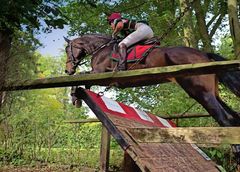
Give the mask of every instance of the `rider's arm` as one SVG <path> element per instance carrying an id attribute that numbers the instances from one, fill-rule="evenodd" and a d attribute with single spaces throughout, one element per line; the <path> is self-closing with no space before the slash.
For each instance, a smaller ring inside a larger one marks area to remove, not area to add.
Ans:
<path id="1" fill-rule="evenodd" d="M 117 36 L 119 32 L 123 29 L 124 25 L 123 21 L 120 21 L 116 24 L 112 23 L 111 25 L 113 30 L 112 37 L 113 37 Z"/>

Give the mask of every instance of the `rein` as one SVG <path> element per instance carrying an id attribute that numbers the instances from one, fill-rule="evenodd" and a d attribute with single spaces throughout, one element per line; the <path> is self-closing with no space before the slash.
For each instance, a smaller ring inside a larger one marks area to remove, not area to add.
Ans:
<path id="1" fill-rule="evenodd" d="M 111 39 L 110 41 L 101 45 L 90 53 L 87 54 L 92 55 L 94 55 L 95 54 L 102 49 L 108 46 L 110 46 L 110 44 L 114 43 L 118 40 L 115 40 Z"/>

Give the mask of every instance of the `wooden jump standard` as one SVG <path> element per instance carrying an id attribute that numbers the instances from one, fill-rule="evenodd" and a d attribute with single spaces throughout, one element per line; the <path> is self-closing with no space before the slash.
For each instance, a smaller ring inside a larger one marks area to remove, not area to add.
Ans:
<path id="1" fill-rule="evenodd" d="M 187 143 L 188 139 L 184 144 L 179 144 L 176 136 L 167 133 L 168 129 L 174 130 L 175 124 L 168 120 L 155 116 L 151 114 L 115 101 L 87 90 L 81 89 L 80 96 L 99 119 L 107 130 L 112 135 L 128 156 L 124 157 L 132 158 L 124 162 L 135 162 L 140 170 L 143 172 L 156 172 L 160 171 L 164 172 L 175 171 L 192 171 L 199 172 L 206 171 L 217 172 L 218 169 L 214 163 L 196 145 Z M 142 137 L 138 137 L 136 130 L 140 132 L 141 129 L 150 129 L 148 128 L 158 131 L 166 131 L 163 136 L 163 139 L 166 135 L 168 139 L 170 137 L 175 137 L 175 142 L 166 142 L 162 143 L 157 140 L 157 142 L 151 141 L 152 142 L 142 141 Z M 107 162 L 102 164 L 101 172 L 107 172 L 109 152 L 109 144 L 110 138 L 106 131 L 103 130 L 102 134 L 101 155 L 101 162 Z M 128 172 L 132 171 L 139 172 L 139 170 L 125 169 Z M 204 134 L 202 134 L 202 139 L 208 140 L 208 137 L 204 138 Z M 129 168 L 129 164 L 125 164 L 124 168 Z M 95 120 L 91 120 L 87 122 L 98 122 Z M 187 138 L 190 136 L 182 136 L 180 138 Z M 198 131 L 199 133 L 201 128 L 204 129 L 202 126 Z M 240 144 L 240 139 L 238 139 L 238 140 Z"/>
<path id="2" fill-rule="evenodd" d="M 48 78 L 32 80 L 26 80 L 19 82 L 14 81 L 10 83 L 4 87 L 0 88 L 0 91 L 25 90 L 31 89 L 50 88 L 72 86 L 78 86 L 82 85 L 89 86 L 95 85 L 104 86 L 114 85 L 120 88 L 158 84 L 160 83 L 169 82 L 169 78 L 172 78 L 189 75 L 194 75 L 216 73 L 223 71 L 225 72 L 239 70 L 240 66 L 240 60 L 235 60 L 233 61 L 213 62 L 205 63 L 191 64 L 162 67 L 151 68 L 134 70 L 128 71 L 115 72 L 111 72 L 92 74 L 82 74 L 71 76 L 64 76 L 52 78 Z"/>
<path id="3" fill-rule="evenodd" d="M 98 118 L 99 119 L 93 119 L 66 121 L 66 123 L 80 123 L 97 122 L 101 121 L 104 127 L 103 126 L 101 141 L 101 161 L 100 171 L 104 172 L 108 171 L 110 144 L 110 132 L 119 144 L 137 163 L 142 171 L 167 171 L 176 170 L 201 171 L 212 169 L 209 171 L 218 171 L 211 162 L 209 158 L 205 156 L 197 146 L 189 143 L 208 144 L 206 145 L 212 144 L 216 145 L 228 143 L 240 143 L 240 136 L 233 136 L 231 132 L 236 134 L 240 132 L 240 128 L 234 127 L 225 127 L 227 128 L 217 127 L 212 128 L 200 127 L 173 128 L 168 124 L 166 125 L 167 120 L 159 117 L 154 119 L 152 115 L 147 114 L 140 111 L 139 116 L 140 114 L 142 120 L 132 119 L 134 118 L 131 114 L 131 108 L 107 98 L 102 97 L 90 91 L 84 91 L 82 88 L 81 97 L 93 111 Z M 165 124 L 166 128 L 151 126 L 152 124 L 156 124 L 156 119 L 160 119 L 161 125 Z M 194 149 L 201 154 L 204 158 L 200 158 Z M 197 115 L 188 115 L 192 117 Z M 200 115 L 206 117 L 208 115 Z M 142 121 L 146 121 L 143 125 Z M 165 165 L 169 166 L 171 162 L 170 168 Z M 197 162 L 198 167 L 195 166 Z M 139 151 L 143 152 L 142 155 Z M 133 110 L 137 112 L 139 110 Z M 161 161 L 157 163 L 156 161 Z"/>
<path id="4" fill-rule="evenodd" d="M 166 152 L 164 149 L 178 147 L 180 152 L 183 150 L 184 144 L 180 148 L 176 142 L 188 143 L 190 142 L 197 142 L 201 139 L 196 139 L 192 141 L 188 138 L 194 137 L 196 133 L 206 140 L 216 143 L 221 143 L 240 144 L 240 138 L 236 137 L 232 138 L 227 136 L 223 133 L 235 132 L 240 133 L 239 127 L 229 127 L 209 129 L 206 135 L 202 127 L 194 128 L 193 132 L 187 132 L 188 128 L 176 130 L 171 128 L 165 129 L 142 127 L 138 127 L 139 124 L 133 124 L 137 126 L 131 127 L 128 131 L 124 128 L 128 124 L 127 120 L 121 127 L 121 121 L 112 116 L 112 120 L 116 120 L 116 122 L 120 122 L 116 127 L 110 119 L 99 109 L 88 95 L 83 91 L 83 98 L 90 108 L 95 111 L 105 127 L 107 128 L 121 146 L 137 163 L 142 171 L 156 171 L 155 167 L 161 168 L 161 170 L 181 168 L 196 169 L 197 167 L 199 172 L 203 168 L 208 168 L 214 171 L 218 171 L 211 164 L 204 161 L 198 156 L 194 161 L 185 159 L 187 160 L 183 167 L 183 162 L 178 162 L 182 165 L 176 164 L 172 164 L 169 162 L 175 162 L 177 156 L 172 156 L 172 160 L 165 156 L 158 156 L 161 155 L 168 154 L 170 150 Z M 26 80 L 21 82 L 10 84 L 0 89 L 0 91 L 24 90 L 31 89 L 61 87 L 83 85 L 87 86 L 98 85 L 103 86 L 114 85 L 121 88 L 156 84 L 170 81 L 169 78 L 189 75 L 195 75 L 217 73 L 221 71 L 228 72 L 239 70 L 240 65 L 240 61 L 226 61 L 222 62 L 216 62 L 193 64 L 181 65 L 137 70 L 117 72 L 112 72 L 97 74 L 89 74 L 51 78 L 32 80 Z M 150 161 L 155 164 L 149 164 L 142 151 L 143 147 L 148 148 L 148 145 L 153 145 L 150 148 L 155 144 L 157 150 L 149 150 L 151 152 L 144 152 L 152 156 L 151 151 L 155 152 L 158 150 L 163 152 L 155 155 L 159 157 L 157 161 Z M 176 137 L 174 141 L 167 140 L 167 142 L 173 142 L 174 146 L 173 147 L 165 143 L 159 136 L 163 134 L 165 138 Z M 218 134 L 216 140 L 212 139 L 207 139 L 215 137 L 215 134 L 209 134 L 214 131 L 217 132 L 221 131 L 222 134 Z M 199 167 L 199 162 L 200 158 L 203 164 Z M 132 149 L 128 149 L 130 145 L 135 145 Z M 134 142 L 129 143 L 131 138 Z M 139 151 L 138 146 L 142 147 Z M 190 149 L 187 145 L 186 150 Z M 194 158 L 189 155 L 186 157 Z M 181 133 L 180 135 L 176 135 L 176 133 Z M 132 83 L 128 83 L 130 79 Z M 122 133 L 118 131 L 122 129 Z M 152 134 L 149 138 L 148 134 Z M 137 154 L 141 155 L 138 158 Z"/>

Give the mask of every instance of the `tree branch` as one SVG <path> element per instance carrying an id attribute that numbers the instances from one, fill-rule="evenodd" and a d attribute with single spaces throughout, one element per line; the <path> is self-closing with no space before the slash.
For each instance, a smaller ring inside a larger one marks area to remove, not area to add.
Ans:
<path id="1" fill-rule="evenodd" d="M 127 8 L 126 8 L 120 11 L 123 12 L 130 11 L 137 8 L 141 7 L 143 5 L 149 1 L 145 1 L 137 5 Z"/>
<path id="2" fill-rule="evenodd" d="M 222 20 L 225 15 L 225 14 L 222 13 L 219 17 L 217 21 L 210 32 L 209 36 L 211 37 L 209 38 L 212 38 L 218 28 L 221 24 Z"/>
<path id="3" fill-rule="evenodd" d="M 216 19 L 219 15 L 220 14 L 216 14 L 216 16 L 215 14 L 207 24 L 208 25 L 206 25 L 208 29 L 210 26 Z"/>

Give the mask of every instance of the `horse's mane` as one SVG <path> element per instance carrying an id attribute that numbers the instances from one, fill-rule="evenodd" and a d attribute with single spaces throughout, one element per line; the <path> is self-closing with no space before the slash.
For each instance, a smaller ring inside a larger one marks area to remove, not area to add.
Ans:
<path id="1" fill-rule="evenodd" d="M 80 37 L 84 38 L 83 37 L 93 38 L 93 39 L 97 37 L 98 38 L 110 40 L 111 38 L 111 36 L 109 35 L 97 33 L 88 33 L 90 34 L 85 34 Z"/>
<path id="2" fill-rule="evenodd" d="M 88 52 L 92 52 L 97 48 L 102 45 L 108 42 L 112 39 L 110 35 L 95 33 L 88 33 L 90 34 L 85 34 L 80 36 L 80 37 L 73 39 L 72 41 L 78 44 L 82 44 L 80 45 Z"/>

